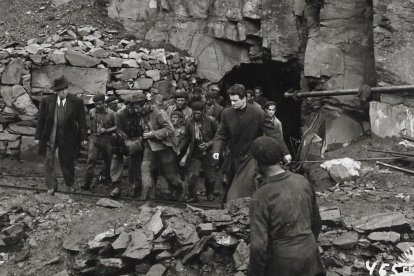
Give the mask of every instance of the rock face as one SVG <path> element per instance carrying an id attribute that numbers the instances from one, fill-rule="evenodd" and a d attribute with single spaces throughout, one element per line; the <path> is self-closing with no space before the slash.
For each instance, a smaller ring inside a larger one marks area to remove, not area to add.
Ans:
<path id="1" fill-rule="evenodd" d="M 414 77 L 413 73 L 414 67 L 414 57 L 412 54 L 414 47 L 414 40 L 411 35 L 414 29 L 414 25 L 412 23 L 412 19 L 414 15 L 414 9 L 411 2 L 400 0 L 393 1 L 385 0 L 374 1 L 374 27 L 375 49 L 377 73 L 380 80 L 386 83 L 397 85 L 406 83 L 409 84 L 414 84 Z"/>
<path id="2" fill-rule="evenodd" d="M 371 126 L 372 132 L 376 135 L 380 137 L 384 137 L 399 136 L 402 130 L 406 130 L 408 136 L 414 137 L 414 107 L 410 107 L 403 104 L 393 105 L 381 102 L 372 101 L 374 102 L 370 102 L 370 114 Z"/>

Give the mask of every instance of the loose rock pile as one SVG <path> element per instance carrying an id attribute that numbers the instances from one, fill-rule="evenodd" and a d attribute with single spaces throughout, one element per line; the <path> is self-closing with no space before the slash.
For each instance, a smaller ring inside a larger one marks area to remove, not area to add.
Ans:
<path id="1" fill-rule="evenodd" d="M 188 90 L 198 83 L 194 74 L 196 67 L 194 58 L 168 52 L 163 49 L 147 49 L 141 47 L 142 42 L 133 40 L 122 40 L 118 43 L 112 39 L 111 31 L 104 33 L 93 27 L 85 27 L 79 28 L 73 26 L 49 37 L 32 39 L 27 42 L 27 46 L 12 44 L 0 50 L 0 76 L 1 80 L 0 93 L 0 156 L 8 155 L 15 156 L 30 147 L 33 143 L 39 102 L 42 96 L 51 93 L 54 80 L 64 75 L 71 84 L 69 88 L 69 93 L 74 93 L 83 98 L 86 104 L 91 103 L 91 98 L 96 94 L 117 95 L 122 98 L 131 94 L 143 92 L 149 92 L 162 95 L 164 99 L 169 98 L 176 89 Z"/>
<path id="2" fill-rule="evenodd" d="M 248 241 L 249 237 L 249 221 L 248 217 L 249 199 L 242 199 L 233 203 L 228 209 L 220 210 L 204 210 L 188 206 L 186 210 L 162 207 L 152 208 L 142 207 L 139 216 L 117 229 L 110 229 L 97 235 L 85 245 L 74 245 L 72 237 L 68 236 L 64 241 L 63 247 L 69 251 L 78 253 L 75 262 L 71 268 L 78 275 L 118 275 L 124 273 L 136 272 L 140 275 L 164 275 L 164 273 L 178 273 L 187 271 L 188 275 L 197 275 L 203 271 L 207 276 L 209 271 L 221 269 L 222 275 L 237 271 L 241 276 L 247 268 L 249 257 Z"/>

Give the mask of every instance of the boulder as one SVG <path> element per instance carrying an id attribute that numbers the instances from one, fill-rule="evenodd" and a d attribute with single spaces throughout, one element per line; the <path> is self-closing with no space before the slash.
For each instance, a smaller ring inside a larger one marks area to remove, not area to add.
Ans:
<path id="1" fill-rule="evenodd" d="M 399 232 L 410 231 L 410 225 L 406 218 L 404 214 L 396 212 L 394 213 L 389 213 L 380 213 L 366 216 L 355 220 L 351 222 L 352 226 L 356 231 L 361 232 L 372 232 L 380 230 L 391 230 Z"/>
<path id="2" fill-rule="evenodd" d="M 108 57 L 110 58 L 103 59 L 102 62 L 108 66 L 106 67 L 113 68 L 121 68 L 124 60 L 122 58 Z"/>
<path id="3" fill-rule="evenodd" d="M 161 218 L 162 210 L 158 209 L 151 219 L 145 226 L 145 228 L 153 232 L 154 236 L 156 236 L 161 232 L 164 227 L 163 223 Z"/>
<path id="4" fill-rule="evenodd" d="M 395 243 L 399 241 L 401 237 L 402 236 L 398 233 L 391 231 L 389 232 L 373 232 L 368 235 L 368 239 L 375 242 L 376 241 L 387 243 Z"/>
<path id="5" fill-rule="evenodd" d="M 34 136 L 36 131 L 36 128 L 28 126 L 23 126 L 16 124 L 10 124 L 7 130 L 9 131 L 7 132 L 18 135 Z"/>
<path id="6" fill-rule="evenodd" d="M 153 84 L 153 79 L 149 78 L 139 78 L 135 81 L 134 86 L 135 88 L 143 90 L 147 90 L 151 88 Z"/>
<path id="7" fill-rule="evenodd" d="M 152 247 L 153 237 L 153 233 L 150 231 L 146 231 L 139 229 L 138 229 L 131 233 L 131 241 L 127 248 L 123 254 L 122 256 L 128 258 L 136 260 L 141 260 L 143 259 L 151 253 Z"/>
<path id="8" fill-rule="evenodd" d="M 341 214 L 339 209 L 335 207 L 336 208 L 323 209 L 325 208 L 320 208 L 319 212 L 320 212 L 321 219 L 323 224 L 332 225 L 334 225 L 341 222 L 342 220 Z"/>
<path id="9" fill-rule="evenodd" d="M 327 161 L 321 164 L 320 166 L 328 171 L 333 180 L 339 183 L 346 181 L 349 181 L 357 179 L 359 177 L 360 163 L 355 161 L 350 158 L 343 158 L 341 159 L 336 159 Z"/>
<path id="10" fill-rule="evenodd" d="M 13 107 L 21 113 L 25 115 L 34 116 L 32 115 L 37 115 L 38 111 L 37 107 L 34 105 L 32 100 L 28 94 L 26 93 L 25 93 L 21 95 L 14 101 L 13 106 Z M 23 88 L 22 88 L 23 90 L 25 89 Z"/>
<path id="11" fill-rule="evenodd" d="M 58 51 L 54 51 L 49 54 L 49 60 L 55 64 L 66 64 L 66 62 L 65 53 Z"/>
<path id="12" fill-rule="evenodd" d="M 148 77 L 152 78 L 155 82 L 160 80 L 160 71 L 155 69 L 156 70 L 150 70 L 146 71 L 145 75 Z"/>
<path id="13" fill-rule="evenodd" d="M 93 57 L 98 58 L 107 58 L 109 54 L 109 52 L 108 51 L 103 49 L 99 47 L 95 47 L 97 48 L 92 48 L 89 52 Z"/>
<path id="14" fill-rule="evenodd" d="M 121 232 L 121 233 L 117 239 L 112 243 L 112 248 L 115 250 L 125 250 L 128 246 L 131 240 L 131 236 L 129 233 L 125 232 Z"/>
<path id="15" fill-rule="evenodd" d="M 129 68 L 138 68 L 140 67 L 138 63 L 135 59 L 127 59 L 123 61 L 122 65 Z"/>
<path id="16" fill-rule="evenodd" d="M 33 55 L 35 55 L 39 54 L 43 51 L 43 47 L 41 45 L 37 44 L 29 44 L 29 45 L 25 47 L 26 51 Z"/>
<path id="17" fill-rule="evenodd" d="M 84 93 L 89 95 L 102 94 L 106 94 L 106 85 L 109 80 L 110 75 L 108 69 L 84 68 L 60 65 L 51 65 L 47 66 L 34 66 L 32 69 L 32 88 L 50 89 L 53 86 L 54 80 L 63 75 L 70 82 L 69 93 Z"/>
<path id="18" fill-rule="evenodd" d="M 262 2 L 258 0 L 248 0 L 244 1 L 244 4 L 242 12 L 243 17 L 252 19 L 257 20 L 262 18 Z"/>
<path id="19" fill-rule="evenodd" d="M 153 265 L 145 275 L 146 276 L 163 276 L 167 268 L 163 265 L 161 264 L 155 264 L 157 265 Z"/>
<path id="20" fill-rule="evenodd" d="M 100 198 L 96 203 L 96 205 L 109 208 L 118 208 L 122 206 L 122 204 L 117 201 L 107 198 Z"/>
<path id="21" fill-rule="evenodd" d="M 0 92 L 3 99 L 5 103 L 8 107 L 12 107 L 14 105 L 13 104 L 18 97 L 26 93 L 25 89 L 20 85 L 16 85 L 12 86 L 2 85 L 0 88 Z"/>
<path id="22" fill-rule="evenodd" d="M 0 132 L 0 141 L 6 141 L 13 142 L 19 139 L 21 137 L 18 135 L 16 135 L 8 133 Z"/>
<path id="23" fill-rule="evenodd" d="M 233 255 L 233 260 L 237 271 L 246 271 L 249 263 L 249 259 L 250 255 L 249 246 L 242 240 L 238 245 Z"/>
<path id="24" fill-rule="evenodd" d="M 369 112 L 372 132 L 376 135 L 380 137 L 385 137 L 400 136 L 400 132 L 405 129 L 406 135 L 414 137 L 414 107 L 408 107 L 404 105 L 400 104 L 396 105 L 391 105 L 386 103 L 371 101 L 370 104 L 370 108 Z"/>
<path id="25" fill-rule="evenodd" d="M 125 81 L 126 80 L 133 79 L 137 78 L 139 71 L 139 69 L 135 68 L 123 68 L 117 73 L 119 73 L 119 77 L 120 79 Z"/>
<path id="26" fill-rule="evenodd" d="M 407 252 L 412 248 L 414 248 L 414 242 L 401 242 L 396 245 L 396 246 L 399 250 L 403 252 Z"/>
<path id="27" fill-rule="evenodd" d="M 236 245 L 237 243 L 237 239 L 230 235 L 224 232 L 219 232 L 221 233 L 213 233 L 213 237 L 215 242 L 219 245 L 225 247 L 232 247 Z"/>
<path id="28" fill-rule="evenodd" d="M 126 266 L 122 260 L 123 259 L 117 258 L 101 258 L 103 259 L 99 259 L 99 266 L 98 264 L 97 271 L 98 269 L 100 275 L 119 275 L 126 267 Z"/>
<path id="29" fill-rule="evenodd" d="M 354 232 L 347 232 L 336 238 L 333 242 L 333 244 L 338 247 L 346 250 L 351 249 L 358 243 L 358 233 Z"/>
<path id="30" fill-rule="evenodd" d="M 70 50 L 66 52 L 65 56 L 69 63 L 74 66 L 83 67 L 94 67 L 98 65 L 101 61 L 102 60 L 92 57 L 88 56 L 79 52 L 78 52 Z"/>
<path id="31" fill-rule="evenodd" d="M 22 74 L 24 67 L 23 61 L 19 58 L 15 59 L 13 59 L 6 67 L 1 76 L 1 80 L 2 84 L 8 84 L 10 85 L 19 84 L 21 79 Z"/>
<path id="32" fill-rule="evenodd" d="M 184 221 L 176 217 L 169 218 L 166 222 L 168 228 L 163 232 L 163 237 L 165 232 L 169 232 L 170 231 L 175 234 L 178 243 L 182 246 L 193 244 L 199 241 L 200 239 L 197 233 L 196 228 L 193 224 L 184 222 Z"/>

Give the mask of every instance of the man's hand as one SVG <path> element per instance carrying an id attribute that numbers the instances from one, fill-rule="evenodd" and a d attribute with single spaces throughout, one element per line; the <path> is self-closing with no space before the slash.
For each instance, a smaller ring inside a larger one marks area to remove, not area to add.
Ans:
<path id="1" fill-rule="evenodd" d="M 81 143 L 82 146 L 85 146 L 88 142 L 89 141 L 83 140 Z"/>
<path id="2" fill-rule="evenodd" d="M 150 139 L 155 137 L 154 133 L 151 131 L 149 132 L 147 132 L 143 134 L 143 138 L 146 139 Z"/>
<path id="3" fill-rule="evenodd" d="M 180 161 L 179 164 L 180 167 L 184 167 L 186 163 L 186 159 L 187 159 L 185 155 Z"/>
<path id="4" fill-rule="evenodd" d="M 286 164 L 288 164 L 292 161 L 292 157 L 289 153 L 287 156 L 286 154 L 283 158 Z"/>
<path id="5" fill-rule="evenodd" d="M 37 145 L 39 144 L 39 140 L 34 140 L 34 144 Z"/>
<path id="6" fill-rule="evenodd" d="M 218 153 L 213 153 L 213 156 L 212 156 L 214 160 L 219 160 L 220 154 Z"/>
<path id="7" fill-rule="evenodd" d="M 208 144 L 204 142 L 202 142 L 199 146 L 200 149 L 202 150 L 206 150 L 208 148 Z"/>

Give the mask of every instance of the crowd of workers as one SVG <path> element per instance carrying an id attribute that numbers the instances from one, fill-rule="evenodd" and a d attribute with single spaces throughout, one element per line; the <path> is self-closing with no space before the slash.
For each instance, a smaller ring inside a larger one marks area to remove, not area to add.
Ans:
<path id="1" fill-rule="evenodd" d="M 314 191 L 306 178 L 282 168 L 281 162 L 290 162 L 292 158 L 283 140 L 282 125 L 275 115 L 277 104 L 264 98 L 260 86 L 251 91 L 238 83 L 226 90 L 230 105 L 226 108 L 217 84 L 208 85 L 207 89 L 195 88 L 191 93 L 177 91 L 171 104 L 167 106 L 159 94 L 134 94 L 120 104 L 116 98 L 106 99 L 104 95 L 93 96 L 94 107 L 87 117 L 82 99 L 67 93 L 68 83 L 63 76 L 55 81 L 56 94 L 42 98 L 36 132 L 36 141 L 39 145 L 39 154 L 46 156 L 45 167 L 45 176 L 48 194 L 52 195 L 58 190 L 54 161 L 57 150 L 66 190 L 72 191 L 74 187 L 75 161 L 81 145 L 88 145 L 87 169 L 81 189 L 90 190 L 94 181 L 97 160 L 101 155 L 103 162 L 97 181 L 112 183 L 113 189 L 110 196 L 117 197 L 121 195 L 121 186 L 124 164 L 128 159 L 128 179 L 131 189 L 130 195 L 151 203 L 155 199 L 158 177 L 162 175 L 168 184 L 169 200 L 198 202 L 197 184 L 203 175 L 207 200 L 213 202 L 215 183 L 225 180 L 227 184 L 223 202 L 243 197 L 251 197 L 250 218 L 251 223 L 249 275 L 312 276 L 325 275 L 316 241 L 321 228 L 320 217 Z"/>

